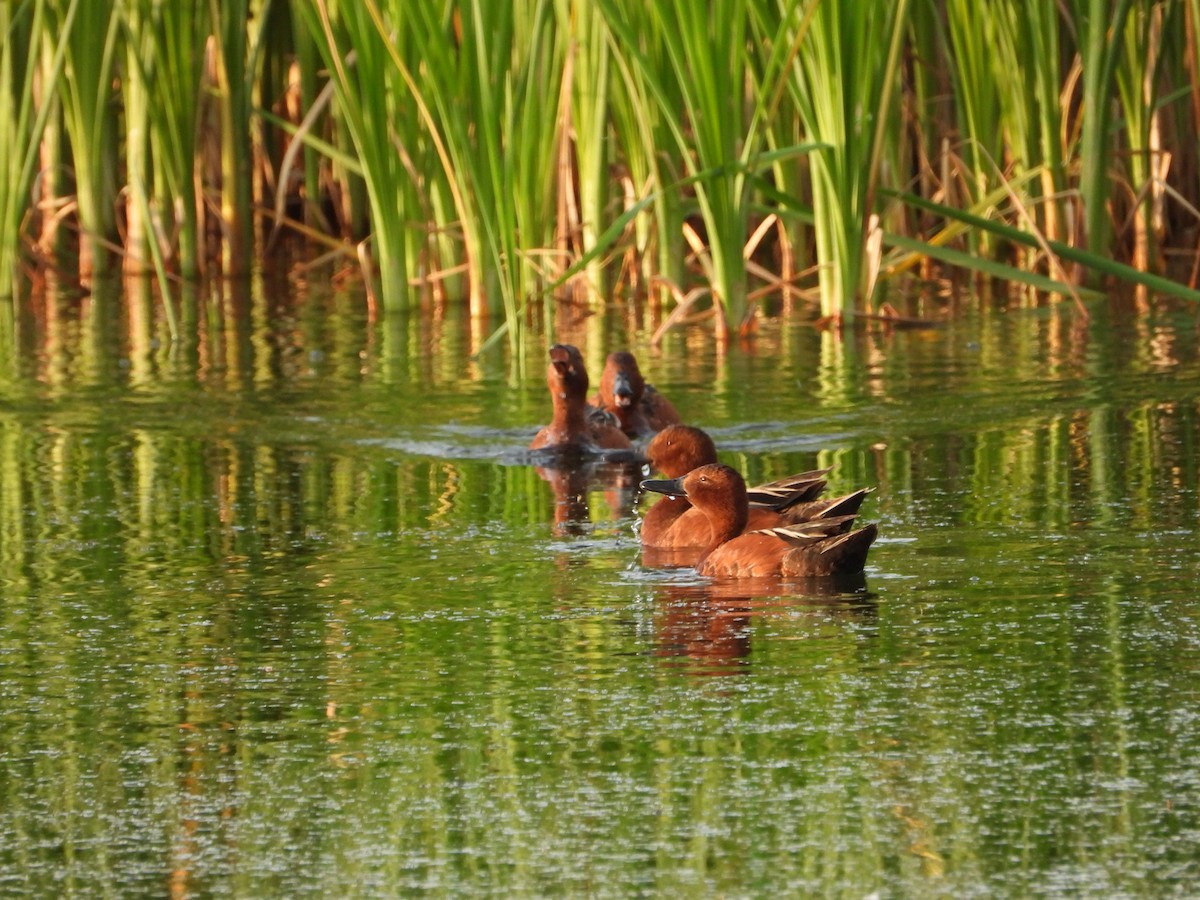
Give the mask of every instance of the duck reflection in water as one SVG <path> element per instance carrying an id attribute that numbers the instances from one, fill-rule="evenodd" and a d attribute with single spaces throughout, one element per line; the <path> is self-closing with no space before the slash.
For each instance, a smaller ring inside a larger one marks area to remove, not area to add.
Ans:
<path id="1" fill-rule="evenodd" d="M 594 460 L 578 464 L 544 465 L 535 468 L 536 474 L 550 485 L 554 495 L 554 532 L 560 535 L 580 535 L 588 532 L 592 523 L 589 502 L 589 493 L 602 491 L 612 516 L 616 518 L 628 518 L 633 515 L 638 485 L 643 468 L 640 464 L 598 461 Z"/>
<path id="2" fill-rule="evenodd" d="M 657 642 L 656 655 L 672 666 L 698 676 L 736 675 L 749 672 L 752 661 L 752 639 L 756 622 L 771 617 L 787 617 L 793 620 L 816 618 L 823 624 L 831 619 L 871 619 L 877 614 L 874 596 L 866 591 L 864 575 L 854 575 L 812 579 L 784 584 L 778 579 L 761 579 L 693 585 L 666 585 L 658 595 Z"/>

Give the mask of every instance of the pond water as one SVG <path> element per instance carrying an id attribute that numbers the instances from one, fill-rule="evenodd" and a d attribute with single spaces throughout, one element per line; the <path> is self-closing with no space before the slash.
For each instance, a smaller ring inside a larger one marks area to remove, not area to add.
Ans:
<path id="1" fill-rule="evenodd" d="M 509 896 L 1184 897 L 1200 892 L 1200 494 L 1200 341 L 1192 308 L 1100 306 L 1086 325 L 1069 309 L 960 311 L 938 329 L 832 336 L 804 326 L 766 326 L 752 343 L 719 357 L 701 329 L 670 333 L 659 352 L 599 316 L 561 325 L 555 336 L 583 345 L 594 377 L 608 349 L 633 348 L 649 378 L 753 481 L 832 465 L 830 492 L 875 486 L 861 516 L 882 528 L 863 579 L 848 583 L 713 585 L 690 572 L 645 566 L 637 538 L 639 472 L 610 465 L 574 477 L 532 468 L 522 450 L 548 415 L 543 341 L 514 361 L 500 345 L 470 360 L 480 335 L 448 313 L 372 325 L 352 291 L 254 292 L 242 301 L 196 297 L 183 325 L 200 336 L 173 347 L 148 297 L 54 298 L 0 323 L 0 896 Z"/>

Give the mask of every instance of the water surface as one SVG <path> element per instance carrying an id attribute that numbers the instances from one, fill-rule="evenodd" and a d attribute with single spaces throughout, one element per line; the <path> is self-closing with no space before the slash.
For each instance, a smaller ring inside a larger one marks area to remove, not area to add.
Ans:
<path id="1" fill-rule="evenodd" d="M 1016 309 L 956 316 L 939 329 L 831 337 L 802 326 L 764 328 L 754 344 L 719 358 L 702 332 L 670 334 L 661 352 L 592 322 L 557 336 L 581 343 L 595 373 L 609 349 L 629 345 L 687 419 L 712 431 L 725 460 L 756 481 L 832 465 L 831 492 L 876 486 L 861 515 L 882 527 L 864 578 L 840 583 L 724 585 L 643 564 L 637 538 L 637 468 L 605 465 L 575 477 L 531 467 L 522 449 L 548 414 L 539 345 L 521 362 L 499 348 L 469 360 L 480 336 L 452 315 L 373 325 L 352 293 L 195 301 L 195 340 L 172 346 L 150 306 L 106 296 L 57 299 L 4 323 L 0 386 L 0 893 L 12 896 L 511 896 L 1188 897 L 1200 889 L 1200 629 L 1197 468 L 1199 366 L 1194 312 L 1158 306 L 1137 317 L 1115 304 L 1083 326 L 1069 311 Z"/>

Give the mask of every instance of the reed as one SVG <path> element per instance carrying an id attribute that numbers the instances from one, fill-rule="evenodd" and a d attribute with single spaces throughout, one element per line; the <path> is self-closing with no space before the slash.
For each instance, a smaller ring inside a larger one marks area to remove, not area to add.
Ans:
<path id="1" fill-rule="evenodd" d="M 1113 152 L 1111 133 L 1114 77 L 1124 42 L 1112 39 L 1109 35 L 1123 35 L 1132 0 L 1073 0 L 1071 7 L 1079 33 L 1079 49 L 1081 68 L 1081 131 L 1079 151 L 1080 173 L 1078 189 L 1083 207 L 1084 237 L 1087 249 L 1094 254 L 1101 255 L 1109 252 L 1112 227 L 1107 208 L 1112 186 L 1109 167 Z"/>
<path id="2" fill-rule="evenodd" d="M 121 81 L 125 120 L 125 156 L 127 189 L 125 249 L 127 268 L 143 269 L 153 256 L 149 241 L 176 259 L 179 272 L 186 278 L 198 277 L 203 257 L 199 227 L 200 215 L 196 186 L 199 102 L 203 92 L 203 54 L 195 35 L 208 27 L 208 10 L 201 0 L 183 0 L 168 4 L 147 0 L 127 0 L 117 5 L 125 36 L 125 64 Z M 143 208 L 149 217 L 143 221 Z"/>
<path id="3" fill-rule="evenodd" d="M 9 124 L 9 137 L 0 143 L 0 298 L 17 296 L 19 292 L 21 229 L 30 209 L 30 200 L 39 157 L 41 138 L 48 119 L 57 102 L 56 85 L 65 61 L 66 44 L 59 41 L 56 52 L 45 56 L 40 51 L 42 38 L 47 27 L 48 3 L 43 0 L 27 0 L 21 4 L 0 3 L 0 116 L 0 120 Z M 66 8 L 60 22 L 70 29 L 78 4 L 78 0 Z M 40 98 L 35 90 L 39 69 L 42 80 Z"/>
<path id="4" fill-rule="evenodd" d="M 318 79 L 320 56 L 317 43 L 299 12 L 292 17 L 295 72 L 295 83 L 289 82 L 289 104 L 294 104 L 295 119 L 307 118 L 317 104 L 321 89 Z M 313 148 L 304 143 L 299 150 L 302 157 L 302 188 L 298 198 L 302 208 L 302 223 L 311 228 L 320 226 L 323 217 L 320 206 L 321 188 L 321 155 Z M 295 195 L 288 187 L 289 172 L 285 169 L 277 173 L 277 192 L 284 200 Z M 282 223 L 276 221 L 276 228 Z"/>
<path id="5" fill-rule="evenodd" d="M 250 14 L 261 11 L 259 0 L 209 0 L 212 90 L 219 137 L 219 214 L 222 236 L 222 264 L 224 275 L 231 277 L 245 276 L 249 269 L 253 244 L 251 210 L 251 163 L 253 158 L 251 136 L 252 85 L 254 66 L 251 55 L 257 51 L 255 27 L 261 23 Z"/>
<path id="6" fill-rule="evenodd" d="M 1002 115 L 1017 164 L 1014 176 L 1040 166 L 1041 177 L 1030 185 L 1028 200 L 1038 228 L 1049 240 L 1067 240 L 1069 216 L 1067 211 L 1068 161 L 1072 159 L 1072 142 L 1066 126 L 1067 113 L 1060 98 L 1064 77 L 1061 67 L 1063 39 L 1060 34 L 1058 4 L 1053 0 L 997 0 L 993 14 L 1003 25 L 999 36 L 1003 39 L 1005 67 L 996 72 L 997 83 L 1007 83 L 1011 72 L 1022 72 L 1025 90 L 1000 92 Z"/>
<path id="7" fill-rule="evenodd" d="M 426 124 L 437 145 L 459 217 L 470 284 L 472 313 L 483 318 L 502 311 L 511 344 L 523 350 L 523 301 L 532 295 L 545 270 L 541 251 L 552 245 L 556 211 L 555 182 L 561 124 L 558 108 L 562 69 L 562 47 L 553 34 L 554 10 L 549 0 L 535 0 L 522 4 L 497 4 L 473 0 L 439 11 L 426 4 L 415 4 L 411 17 L 421 55 L 420 79 L 408 79 L 420 96 Z"/>
<path id="8" fill-rule="evenodd" d="M 1116 207 L 1128 210 L 1128 230 L 1132 230 L 1130 255 L 1134 266 L 1144 269 L 1158 267 L 1158 245 L 1163 226 L 1166 173 L 1163 169 L 1164 156 L 1161 145 L 1159 85 L 1165 29 L 1182 28 L 1181 6 L 1173 5 L 1169 11 L 1161 5 L 1139 6 L 1130 11 L 1121 41 L 1121 49 L 1115 75 L 1121 106 L 1126 148 L 1124 163 L 1128 197 Z"/>
<path id="9" fill-rule="evenodd" d="M 388 37 L 394 26 L 374 4 L 317 0 L 309 7 L 303 7 L 312 32 L 329 73 L 342 119 L 360 165 L 371 214 L 373 255 L 379 266 L 381 294 L 385 309 L 401 309 L 411 305 L 409 294 L 409 249 L 405 234 L 406 218 L 416 213 L 411 177 L 404 164 L 403 147 L 397 147 L 393 130 L 415 114 L 405 103 L 405 92 L 398 90 Z M 400 48 L 408 43 L 398 18 L 392 38 Z"/>
<path id="10" fill-rule="evenodd" d="M 861 3 L 856 0 L 834 0 L 809 7 L 807 19 L 798 19 L 799 8 L 790 16 L 801 41 L 794 63 L 789 67 L 787 83 L 804 124 L 806 136 L 821 145 L 810 155 L 816 256 L 822 316 L 835 320 L 852 318 L 864 292 L 866 240 L 890 107 L 894 100 L 902 39 L 906 28 L 908 0 Z M 800 30 L 807 21 L 807 34 Z"/>
<path id="11" fill-rule="evenodd" d="M 680 190 L 664 190 L 682 178 L 682 158 L 668 150 L 676 145 L 670 124 L 685 119 L 683 99 L 676 80 L 653 75 L 669 68 L 661 35 L 653 26 L 653 12 L 643 0 L 614 0 L 601 19 L 609 44 L 619 40 L 607 23 L 614 14 L 626 25 L 625 37 L 637 36 L 638 60 L 618 52 L 611 58 L 616 70 L 610 92 L 610 111 L 614 129 L 613 142 L 623 166 L 623 206 L 627 210 L 637 204 L 640 197 L 653 197 L 652 203 L 634 217 L 632 280 L 650 285 L 656 281 L 661 287 L 653 293 L 662 300 L 670 296 L 672 286 L 683 286 L 685 249 L 683 231 L 688 203 Z"/>
<path id="12" fill-rule="evenodd" d="M 726 339 L 731 324 L 743 330 L 749 326 L 746 265 L 743 250 L 748 238 L 748 221 L 752 201 L 753 165 L 765 144 L 765 122 L 773 95 L 763 88 L 777 79 L 787 52 L 786 34 L 780 29 L 768 36 L 765 70 L 756 74 L 746 51 L 752 36 L 751 10 L 745 0 L 720 0 L 704 6 L 681 0 L 656 0 L 648 5 L 649 21 L 663 49 L 663 67 L 646 54 L 620 7 L 607 0 L 601 0 L 609 24 L 618 40 L 618 51 L 628 60 L 626 68 L 641 70 L 640 84 L 632 85 L 630 94 L 641 97 L 642 86 L 657 105 L 674 146 L 670 148 L 687 175 L 705 231 L 703 244 L 693 236 L 693 248 L 722 315 L 716 317 L 718 340 Z M 673 118 L 681 110 L 684 118 Z"/>
<path id="13" fill-rule="evenodd" d="M 608 32 L 598 7 L 589 0 L 560 0 L 556 3 L 557 29 L 566 41 L 564 71 L 566 107 L 565 114 L 570 130 L 563 140 L 558 188 L 560 196 L 560 225 L 577 237 L 578 255 L 589 253 L 597 247 L 597 239 L 611 219 L 610 201 L 612 193 L 609 169 L 613 159 L 609 149 L 609 117 L 613 103 L 610 94 L 613 67 Z M 586 269 L 585 281 L 590 296 L 602 298 L 605 294 L 603 259 L 596 255 Z M 568 153 L 574 151 L 573 177 Z"/>
<path id="14" fill-rule="evenodd" d="M 131 264 L 195 278 L 204 266 L 204 187 L 216 212 L 225 273 L 245 272 L 253 252 L 252 218 L 271 190 L 277 218 L 297 209 L 295 230 L 358 255 L 378 277 L 383 307 L 407 310 L 429 291 L 445 299 L 465 294 L 478 320 L 499 316 L 513 346 L 520 348 L 532 301 L 553 302 L 572 276 L 600 301 L 617 285 L 679 299 L 674 322 L 697 295 L 712 294 L 719 337 L 751 326 L 758 296 L 780 289 L 790 301 L 813 267 L 822 316 L 848 319 L 872 299 L 878 277 L 908 271 L 914 259 L 1000 275 L 1053 290 L 1068 285 L 1056 261 L 1061 243 L 1087 247 L 1082 265 L 1098 273 L 1106 253 L 1146 271 L 1162 269 L 1165 248 L 1181 246 L 1200 205 L 1200 167 L 1185 149 L 1200 112 L 1200 76 L 1194 63 L 1199 3 L 1135 4 L 1127 0 L 898 0 L 650 0 L 438 0 L 178 0 L 117 0 L 15 0 L 1 9 L 0 102 L 15 135 L 0 152 L 0 278 L 10 291 L 25 229 L 39 223 L 32 189 L 70 170 L 75 192 L 64 214 L 41 217 L 47 226 L 73 215 L 84 238 L 81 270 L 88 272 L 89 246 L 121 243 Z M 607 267 L 620 251 L 625 285 Z M 880 267 L 878 239 L 894 249 Z M 51 127 L 61 108 L 64 141 Z M 779 273 L 762 268 L 771 251 Z"/>
<path id="15" fill-rule="evenodd" d="M 124 34 L 123 47 L 125 55 L 124 76 L 121 81 L 125 128 L 125 175 L 127 184 L 126 222 L 123 245 L 126 271 L 145 272 L 149 257 L 149 232 L 153 230 L 153 223 L 143 215 L 149 211 L 149 196 L 151 189 L 149 134 L 151 121 L 149 93 L 149 86 L 154 76 L 146 70 L 152 68 L 155 51 L 154 34 L 149 22 L 153 14 L 152 5 L 148 0 L 130 0 L 117 4 L 117 14 L 121 18 Z"/>
<path id="16" fill-rule="evenodd" d="M 113 87 L 120 44 L 120 21 L 111 4 L 94 2 L 75 3 L 56 0 L 51 3 L 50 24 L 65 45 L 63 76 L 57 83 L 63 110 L 65 126 L 70 142 L 77 214 L 80 231 L 80 276 L 86 278 L 103 275 L 109 268 L 110 249 L 118 240 L 116 214 L 119 158 L 117 104 Z"/>
<path id="17" fill-rule="evenodd" d="M 1012 58 L 1002 50 L 1012 48 L 998 16 L 980 15 L 981 4 L 972 0 L 948 0 L 945 4 L 949 48 L 955 63 L 950 68 L 963 142 L 957 153 L 962 162 L 959 178 L 954 180 L 964 188 L 966 205 L 973 206 L 983 197 L 988 195 L 997 183 L 999 161 L 1003 161 L 1010 134 L 1002 126 L 1001 84 L 996 77 L 1006 70 L 1011 71 Z M 987 231 L 973 230 L 970 234 L 970 250 L 988 256 L 993 252 Z"/>

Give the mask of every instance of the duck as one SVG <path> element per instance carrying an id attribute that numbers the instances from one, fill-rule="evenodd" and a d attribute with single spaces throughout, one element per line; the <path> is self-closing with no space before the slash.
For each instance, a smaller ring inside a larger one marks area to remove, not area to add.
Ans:
<path id="1" fill-rule="evenodd" d="M 567 344 L 555 344 L 550 348 L 546 379 L 551 396 L 553 411 L 552 421 L 538 431 L 528 447 L 535 451 L 573 452 L 588 455 L 605 455 L 605 451 L 632 451 L 632 443 L 618 425 L 615 418 L 590 406 L 587 401 L 589 381 L 582 355 L 577 347 Z"/>
<path id="2" fill-rule="evenodd" d="M 816 576 L 853 575 L 864 571 L 868 550 L 879 532 L 874 523 L 856 530 L 844 531 L 846 517 L 821 518 L 790 526 L 745 532 L 749 514 L 748 492 L 743 476 L 731 467 L 719 463 L 703 465 L 679 478 L 643 481 L 640 486 L 645 490 L 684 498 L 708 517 L 712 538 L 695 563 L 698 574 L 716 578 L 747 578 L 770 577 L 800 578 Z"/>
<path id="3" fill-rule="evenodd" d="M 628 351 L 616 351 L 608 355 L 601 377 L 598 393 L 591 400 L 592 405 L 614 416 L 623 432 L 632 439 L 643 439 L 651 437 L 669 425 L 682 423 L 682 419 L 671 402 L 652 385 L 646 383 L 633 354 Z"/>
<path id="4" fill-rule="evenodd" d="M 824 477 L 830 470 L 826 468 L 796 474 L 780 480 L 747 488 L 748 516 L 744 529 L 749 531 L 788 526 L 819 519 L 838 519 L 847 531 L 870 489 L 864 488 L 836 498 L 818 499 L 828 484 Z M 643 518 L 640 531 L 643 547 L 678 550 L 704 547 L 711 543 L 712 531 L 708 516 L 681 496 L 677 495 L 651 506 Z M 671 478 L 678 478 L 701 466 L 718 463 L 716 447 L 711 437 L 701 429 L 685 425 L 671 425 L 659 432 L 645 449 L 651 468 Z"/>

